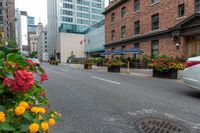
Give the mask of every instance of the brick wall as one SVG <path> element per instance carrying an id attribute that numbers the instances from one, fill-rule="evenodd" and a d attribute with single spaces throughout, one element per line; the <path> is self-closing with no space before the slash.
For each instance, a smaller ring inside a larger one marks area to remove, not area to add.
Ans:
<path id="1" fill-rule="evenodd" d="M 133 31 L 134 33 L 134 22 L 138 20 L 140 20 L 141 28 L 141 35 L 147 34 L 152 32 L 151 29 L 151 16 L 158 13 L 160 14 L 160 29 L 158 30 L 165 30 L 174 26 L 178 23 L 182 21 L 194 13 L 195 10 L 194 3 L 195 0 L 160 0 L 160 3 L 152 5 L 151 6 L 150 0 L 140 0 L 140 11 L 136 13 L 133 10 L 133 5 L 134 0 L 129 0 L 129 1 L 109 12 L 105 14 L 105 38 L 106 44 L 110 43 L 111 41 L 111 31 L 115 29 L 115 34 L 116 40 L 114 41 L 120 41 L 121 39 L 121 28 L 122 26 L 126 26 L 127 32 L 126 30 L 127 36 L 127 38 L 130 38 L 134 36 Z M 178 17 L 178 5 L 184 2 L 185 4 L 185 17 L 179 18 Z M 121 18 L 121 8 L 123 7 L 126 6 L 126 17 L 122 19 Z M 111 24 L 111 15 L 114 11 L 115 13 L 115 22 Z"/>

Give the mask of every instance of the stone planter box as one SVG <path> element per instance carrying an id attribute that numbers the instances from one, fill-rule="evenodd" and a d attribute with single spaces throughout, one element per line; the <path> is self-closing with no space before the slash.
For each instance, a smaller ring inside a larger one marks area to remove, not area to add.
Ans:
<path id="1" fill-rule="evenodd" d="M 84 64 L 84 69 L 92 69 L 92 65 L 90 64 Z"/>
<path id="2" fill-rule="evenodd" d="M 153 77 L 165 78 L 170 79 L 177 79 L 178 77 L 178 70 L 173 70 L 166 72 L 160 72 L 154 69 L 153 72 Z"/>
<path id="3" fill-rule="evenodd" d="M 108 67 L 108 72 L 111 72 L 120 73 L 120 66 L 112 66 Z"/>

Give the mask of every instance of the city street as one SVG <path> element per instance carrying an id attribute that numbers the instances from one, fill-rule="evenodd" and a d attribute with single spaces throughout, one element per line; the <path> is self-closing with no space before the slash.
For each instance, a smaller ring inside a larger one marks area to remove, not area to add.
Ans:
<path id="1" fill-rule="evenodd" d="M 75 68 L 71 68 L 64 65 L 55 66 L 51 66 L 47 64 L 43 64 L 46 71 L 49 76 L 49 80 L 45 82 L 43 86 L 47 89 L 47 94 L 50 103 L 50 107 L 57 109 L 62 115 L 63 119 L 62 123 L 57 124 L 56 128 L 51 129 L 50 133 L 139 133 L 141 120 L 146 119 L 146 120 L 151 119 L 171 121 L 172 125 L 175 123 L 181 128 L 178 133 L 200 133 L 200 107 L 200 92 L 192 89 L 184 85 L 181 80 L 175 80 L 161 79 L 149 77 L 128 75 L 103 72 L 99 72 L 92 70 L 87 70 Z"/>

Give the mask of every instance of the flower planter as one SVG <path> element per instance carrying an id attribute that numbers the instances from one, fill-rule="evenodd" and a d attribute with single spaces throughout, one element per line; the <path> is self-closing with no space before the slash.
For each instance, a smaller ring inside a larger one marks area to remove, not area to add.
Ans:
<path id="1" fill-rule="evenodd" d="M 109 66 L 108 68 L 108 72 L 111 72 L 120 73 L 120 66 Z"/>
<path id="2" fill-rule="evenodd" d="M 92 69 L 92 65 L 90 64 L 84 64 L 84 69 Z"/>
<path id="3" fill-rule="evenodd" d="M 167 72 L 161 72 L 154 69 L 153 72 L 153 77 L 167 78 L 170 79 L 177 79 L 178 77 L 178 70 L 171 70 Z"/>

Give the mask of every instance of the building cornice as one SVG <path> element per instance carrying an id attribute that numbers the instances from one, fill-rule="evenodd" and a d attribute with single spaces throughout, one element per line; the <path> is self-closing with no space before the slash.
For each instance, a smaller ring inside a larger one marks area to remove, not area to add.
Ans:
<path id="1" fill-rule="evenodd" d="M 106 9 L 105 7 L 105 11 L 101 13 L 104 15 L 105 15 L 116 8 L 129 1 L 130 0 L 119 0 L 119 1 L 115 3 L 115 2 L 107 7 Z"/>

